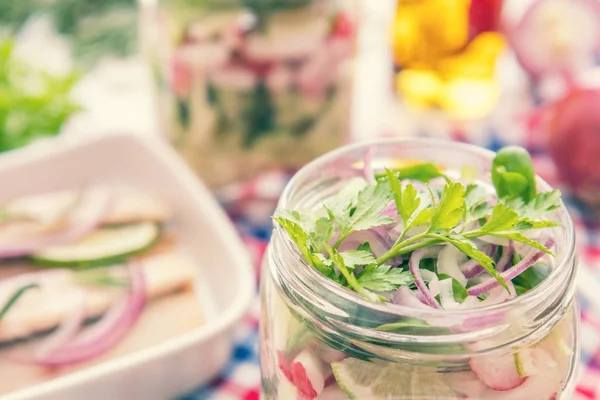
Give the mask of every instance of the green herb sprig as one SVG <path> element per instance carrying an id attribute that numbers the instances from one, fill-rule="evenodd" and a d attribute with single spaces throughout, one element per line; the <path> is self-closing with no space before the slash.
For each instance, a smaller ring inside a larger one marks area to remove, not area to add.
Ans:
<path id="1" fill-rule="evenodd" d="M 560 192 L 537 193 L 531 160 L 528 153 L 511 147 L 500 151 L 493 162 L 492 177 L 497 196 L 497 203 L 490 204 L 491 195 L 486 188 L 476 183 L 466 184 L 451 179 L 434 165 L 427 163 L 396 170 L 388 170 L 376 175 L 376 184 L 367 186 L 358 191 L 349 191 L 324 205 L 326 216 L 312 212 L 278 210 L 274 219 L 288 234 L 308 262 L 321 273 L 373 301 L 388 300 L 380 293 L 394 291 L 400 286 L 412 284 L 414 278 L 405 268 L 392 266 L 392 260 L 422 248 L 447 243 L 452 245 L 479 264 L 508 290 L 506 282 L 494 267 L 495 260 L 478 249 L 473 240 L 485 236 L 491 236 L 508 239 L 528 245 L 552 255 L 550 249 L 524 235 L 527 231 L 558 226 L 555 221 L 542 219 L 543 215 L 559 207 Z M 395 204 L 402 229 L 393 246 L 376 259 L 366 242 L 355 250 L 339 251 L 340 246 L 350 234 L 396 223 L 394 219 L 381 214 L 383 210 L 392 200 Z M 408 180 L 429 181 L 436 178 L 443 178 L 445 182 L 438 201 L 432 193 L 420 193 Z M 407 238 L 408 231 L 418 226 L 422 231 Z"/>

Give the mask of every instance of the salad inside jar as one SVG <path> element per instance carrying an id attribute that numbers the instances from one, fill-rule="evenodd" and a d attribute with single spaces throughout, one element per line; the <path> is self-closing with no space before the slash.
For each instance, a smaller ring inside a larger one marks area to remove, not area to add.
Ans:
<path id="1" fill-rule="evenodd" d="M 359 318 L 370 323 L 356 330 L 354 339 L 342 345 L 327 339 L 326 330 L 336 328 L 335 322 L 326 327 L 310 322 L 275 295 L 272 333 L 277 360 L 278 398 L 319 399 L 537 399 L 544 400 L 559 399 L 565 390 L 574 357 L 573 306 L 539 339 L 523 344 L 513 339 L 526 323 L 518 315 L 495 336 L 505 341 L 493 344 L 493 339 L 467 339 L 460 350 L 467 355 L 460 366 L 404 362 L 402 354 L 391 347 L 383 352 L 375 346 L 359 346 L 360 335 L 374 332 L 407 334 L 458 335 L 494 327 L 495 322 L 486 320 L 484 311 L 499 310 L 503 304 L 518 301 L 544 284 L 558 267 L 556 229 L 563 229 L 554 212 L 563 206 L 559 190 L 539 192 L 531 156 L 524 149 L 512 146 L 502 149 L 494 156 L 489 181 L 478 180 L 479 172 L 468 166 L 456 171 L 434 163 L 414 162 L 379 167 L 371 162 L 369 149 L 363 162 L 364 176 L 350 178 L 341 189 L 315 206 L 277 210 L 274 219 L 305 263 L 327 279 L 375 305 L 390 303 L 410 311 L 411 316 L 392 321 L 383 321 L 379 312 Z M 426 353 L 417 343 L 405 343 L 402 350 Z M 466 320 L 454 316 L 469 312 L 476 317 Z M 496 345 L 509 351 L 487 352 Z"/>

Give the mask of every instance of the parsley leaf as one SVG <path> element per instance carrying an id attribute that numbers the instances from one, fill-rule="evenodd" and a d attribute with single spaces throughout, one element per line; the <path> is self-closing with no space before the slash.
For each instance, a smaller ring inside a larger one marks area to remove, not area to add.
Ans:
<path id="1" fill-rule="evenodd" d="M 507 201 L 507 204 L 518 212 L 520 216 L 536 220 L 540 218 L 545 214 L 559 208 L 561 195 L 560 191 L 556 190 L 537 194 L 530 202 L 525 202 L 521 199 L 515 199 Z"/>
<path id="2" fill-rule="evenodd" d="M 361 286 L 374 291 L 385 292 L 393 291 L 397 289 L 401 286 L 407 285 L 413 282 L 414 278 L 410 273 L 399 268 L 393 268 L 390 266 L 385 264 L 377 266 L 373 264 L 368 268 L 359 276 L 358 281 Z"/>
<path id="3" fill-rule="evenodd" d="M 479 230 L 488 233 L 499 231 L 509 230 L 513 228 L 519 219 L 519 215 L 513 210 L 506 205 L 502 203 L 497 203 L 492 210 L 491 216 L 486 222 Z"/>
<path id="4" fill-rule="evenodd" d="M 305 259 L 321 272 L 326 275 L 330 274 L 332 269 L 331 265 L 327 265 L 323 262 L 322 258 L 317 255 L 320 253 L 315 253 L 310 247 L 308 236 L 306 233 L 298 223 L 289 219 L 276 216 L 272 218 L 287 232 L 289 236 L 296 245 Z"/>
<path id="5" fill-rule="evenodd" d="M 465 189 L 461 183 L 457 182 L 452 182 L 445 185 L 439 202 L 433 214 L 430 227 L 433 229 L 450 229 L 456 226 L 463 216 L 465 207 L 465 201 L 464 197 Z"/>
<path id="6" fill-rule="evenodd" d="M 353 231 L 360 231 L 395 222 L 392 218 L 380 215 L 380 213 L 393 197 L 387 183 L 379 183 L 366 187 L 359 192 L 355 200 L 340 208 L 335 208 L 327 207 L 327 211 L 330 220 L 338 230 L 340 235 L 340 239 L 344 238 Z"/>
<path id="7" fill-rule="evenodd" d="M 453 245 L 462 252 L 482 266 L 485 270 L 498 280 L 500 284 L 508 290 L 505 280 L 501 276 L 494 267 L 494 260 L 481 251 L 469 240 L 463 236 L 453 232 L 451 232 L 446 235 L 434 234 L 434 237 L 442 241 L 449 243 Z"/>
<path id="8" fill-rule="evenodd" d="M 339 253 L 342 257 L 347 268 L 352 269 L 358 266 L 363 266 L 367 265 L 374 264 L 376 261 L 373 255 L 370 251 L 360 250 L 350 250 L 345 252 Z"/>

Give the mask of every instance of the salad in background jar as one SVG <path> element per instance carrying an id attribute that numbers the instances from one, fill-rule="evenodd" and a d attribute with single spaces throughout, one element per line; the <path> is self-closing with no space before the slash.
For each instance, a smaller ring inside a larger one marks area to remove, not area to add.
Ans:
<path id="1" fill-rule="evenodd" d="M 275 215 L 275 230 L 265 257 L 261 290 L 261 364 L 265 399 L 373 400 L 454 399 L 554 400 L 571 398 L 578 359 L 578 306 L 574 296 L 575 264 L 573 224 L 558 192 L 536 177 L 529 154 L 520 147 L 506 147 L 495 153 L 465 144 L 414 139 L 394 140 L 348 146 L 320 158 L 299 171 L 284 192 Z"/>
<path id="2" fill-rule="evenodd" d="M 213 1 L 159 0 L 157 5 L 144 7 L 142 27 L 157 83 L 157 95 L 162 127 L 169 140 L 208 184 L 215 187 L 243 178 L 270 167 L 296 167 L 343 143 L 348 128 L 351 93 L 351 70 L 356 23 L 350 2 L 327 0 Z"/>

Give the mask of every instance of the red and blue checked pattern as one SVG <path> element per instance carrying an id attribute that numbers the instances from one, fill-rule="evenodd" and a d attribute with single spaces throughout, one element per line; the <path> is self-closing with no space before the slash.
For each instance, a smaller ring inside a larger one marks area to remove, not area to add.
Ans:
<path id="1" fill-rule="evenodd" d="M 256 180 L 230 189 L 225 193 L 218 194 L 222 203 L 235 223 L 251 253 L 258 270 L 271 229 L 271 217 L 278 196 L 292 173 L 271 172 Z M 260 396 L 260 372 L 258 362 L 258 330 L 259 304 L 257 295 L 253 309 L 242 324 L 237 328 L 236 346 L 229 364 L 218 378 L 207 386 L 182 398 L 182 400 L 258 400 Z M 588 301 L 580 295 L 582 320 L 581 329 L 581 362 L 575 396 L 572 400 L 600 400 L 600 311 L 594 311 Z M 580 259 L 593 269 L 600 283 L 600 226 L 592 221 L 587 211 L 574 201 L 567 201 L 577 230 Z M 544 155 L 535 156 L 536 171 L 554 186 L 556 180 L 552 164 Z"/>

